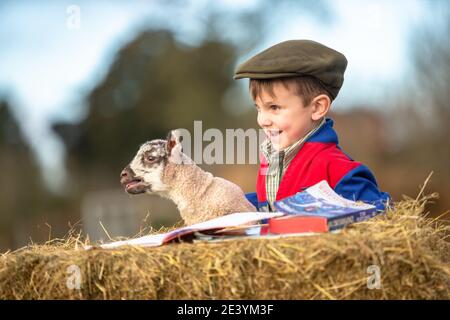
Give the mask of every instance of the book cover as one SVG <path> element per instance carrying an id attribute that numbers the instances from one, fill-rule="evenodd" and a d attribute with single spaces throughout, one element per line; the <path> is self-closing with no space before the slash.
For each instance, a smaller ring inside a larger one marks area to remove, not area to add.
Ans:
<path id="1" fill-rule="evenodd" d="M 274 206 L 276 210 L 285 214 L 287 216 L 269 219 L 268 232 L 273 233 L 316 232 L 325 232 L 339 229 L 349 224 L 366 220 L 371 218 L 380 213 L 375 206 L 365 203 L 352 201 L 344 198 L 335 193 L 325 180 L 309 188 L 290 197 L 275 202 Z"/>
<path id="2" fill-rule="evenodd" d="M 272 234 L 295 233 L 323 233 L 329 231 L 327 218 L 323 217 L 310 217 L 298 215 L 290 215 L 277 218 L 269 219 L 268 226 L 268 232 Z"/>

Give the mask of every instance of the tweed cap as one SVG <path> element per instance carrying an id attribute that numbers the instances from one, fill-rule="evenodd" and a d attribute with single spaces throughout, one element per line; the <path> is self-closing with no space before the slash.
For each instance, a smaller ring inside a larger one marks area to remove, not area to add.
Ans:
<path id="1" fill-rule="evenodd" d="M 344 55 L 339 52 L 317 42 L 309 40 L 289 40 L 275 45 L 257 54 L 248 60 L 238 66 L 235 72 L 234 79 L 248 78 L 255 79 L 270 79 L 308 75 L 317 78 L 334 99 L 335 99 L 344 81 L 344 74 L 347 64 L 347 60 Z"/>

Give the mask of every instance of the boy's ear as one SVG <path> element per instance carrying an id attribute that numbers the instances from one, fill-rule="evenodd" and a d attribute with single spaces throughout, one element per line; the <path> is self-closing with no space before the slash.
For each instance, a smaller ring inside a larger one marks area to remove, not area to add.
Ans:
<path id="1" fill-rule="evenodd" d="M 321 95 L 316 96 L 311 103 L 313 105 L 312 120 L 316 121 L 324 117 L 328 112 L 330 108 L 331 104 L 331 100 L 328 96 L 324 94 L 319 94 Z"/>

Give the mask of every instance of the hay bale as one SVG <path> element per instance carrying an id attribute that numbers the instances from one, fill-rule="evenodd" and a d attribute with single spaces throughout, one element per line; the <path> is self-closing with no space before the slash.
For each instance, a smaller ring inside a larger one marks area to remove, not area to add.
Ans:
<path id="1" fill-rule="evenodd" d="M 430 197 L 426 197 L 418 201 L 406 200 L 396 204 L 395 209 L 369 221 L 353 225 L 339 233 L 308 237 L 295 237 L 275 239 L 237 240 L 216 243 L 174 244 L 156 248 L 127 247 L 113 250 L 74 250 L 80 241 L 72 237 L 58 244 L 34 245 L 22 250 L 2 255 L 0 259 L 0 299 L 449 299 L 450 277 L 449 259 L 450 245 L 444 240 L 449 228 L 423 216 L 424 205 Z M 369 289 L 367 268 L 372 265 L 380 267 L 381 289 Z M 81 276 L 80 289 L 70 289 L 67 285 L 68 278 L 73 275 L 67 271 L 72 264 L 80 268 Z"/>

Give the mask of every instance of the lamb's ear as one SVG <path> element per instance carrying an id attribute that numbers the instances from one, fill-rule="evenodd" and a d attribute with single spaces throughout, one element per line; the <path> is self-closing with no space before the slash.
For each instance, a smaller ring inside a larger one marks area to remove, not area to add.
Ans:
<path id="1" fill-rule="evenodd" d="M 182 163 L 182 144 L 181 146 L 182 137 L 179 131 L 177 130 L 173 130 L 171 131 L 170 131 L 167 137 L 166 149 L 169 160 L 173 162 L 178 164 Z"/>
<path id="2" fill-rule="evenodd" d="M 172 150 L 173 150 L 175 146 L 180 145 L 181 148 L 181 142 L 183 141 L 183 137 L 179 131 L 177 130 L 171 130 L 168 134 L 166 139 L 167 141 L 166 148 L 167 154 L 170 156 L 172 154 Z"/>
<path id="3" fill-rule="evenodd" d="M 166 146 L 166 150 L 169 157 L 172 153 L 173 148 L 176 146 L 177 140 L 175 133 L 172 131 L 170 131 L 167 136 L 166 141 L 167 141 Z"/>

